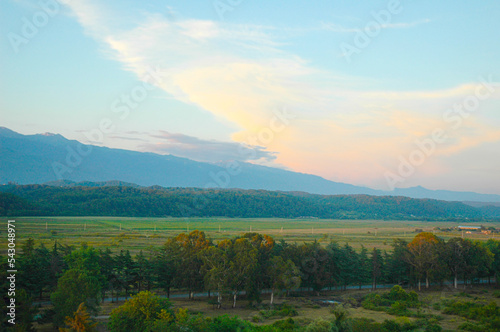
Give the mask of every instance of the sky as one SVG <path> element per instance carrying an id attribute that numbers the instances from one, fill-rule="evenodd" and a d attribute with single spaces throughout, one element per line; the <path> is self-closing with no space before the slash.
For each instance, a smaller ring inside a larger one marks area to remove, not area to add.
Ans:
<path id="1" fill-rule="evenodd" d="M 0 6 L 0 125 L 23 134 L 54 133 L 88 144 L 173 155 L 208 162 L 235 160 L 319 175 L 330 180 L 387 190 L 421 185 L 427 188 L 500 194 L 500 2 L 496 1 L 317 1 L 209 0 L 205 1 L 59 0 L 2 0 Z"/>

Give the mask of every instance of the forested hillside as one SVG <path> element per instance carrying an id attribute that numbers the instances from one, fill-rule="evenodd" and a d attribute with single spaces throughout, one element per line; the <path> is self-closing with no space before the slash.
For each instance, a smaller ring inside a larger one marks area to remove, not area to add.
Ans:
<path id="1" fill-rule="evenodd" d="M 213 216 L 236 217 L 267 217 L 290 218 L 304 217 L 354 219 L 389 219 L 432 220 L 455 219 L 480 220 L 498 218 L 498 207 L 487 207 L 477 208 L 458 202 L 449 202 L 426 199 L 413 199 L 405 197 L 354 195 L 337 195 L 333 196 L 315 195 L 305 193 L 256 190 L 224 189 L 170 188 L 155 187 L 141 188 L 126 186 L 97 186 L 56 187 L 44 185 L 8 185 L 0 187 L 0 213 L 4 216 L 40 215 L 51 216 L 116 216 L 139 217 L 200 217 Z"/>

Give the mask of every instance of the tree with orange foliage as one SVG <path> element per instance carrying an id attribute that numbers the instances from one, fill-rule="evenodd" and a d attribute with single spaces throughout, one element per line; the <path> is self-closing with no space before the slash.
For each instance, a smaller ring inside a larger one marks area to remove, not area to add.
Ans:
<path id="1" fill-rule="evenodd" d="M 269 235 L 253 232 L 251 233 L 245 233 L 241 238 L 247 239 L 253 248 L 257 249 L 257 264 L 254 278 L 249 282 L 247 283 L 246 292 L 247 300 L 260 302 L 262 298 L 260 298 L 262 289 L 269 287 L 269 278 L 266 272 L 268 271 L 270 262 L 275 244 L 274 239 Z"/>
<path id="2" fill-rule="evenodd" d="M 91 320 L 90 314 L 87 311 L 84 303 L 82 302 L 79 306 L 73 317 L 67 316 L 65 320 L 65 324 L 69 327 L 67 328 L 60 328 L 59 331 L 62 332 L 88 332 L 97 331 L 95 327 L 98 324 Z"/>
<path id="3" fill-rule="evenodd" d="M 418 280 L 418 289 L 421 290 L 421 279 L 425 276 L 426 288 L 429 288 L 429 278 L 431 275 L 434 268 L 438 265 L 439 261 L 438 249 L 439 245 L 442 241 L 433 234 L 429 232 L 420 232 L 408 245 L 408 253 L 406 256 L 406 261 L 414 267 Z"/>
<path id="4" fill-rule="evenodd" d="M 174 261 L 177 262 L 178 266 L 176 266 L 176 284 L 181 287 L 186 287 L 189 292 L 189 298 L 194 299 L 194 291 L 202 290 L 204 285 L 201 269 L 203 262 L 200 253 L 211 245 L 211 241 L 207 239 L 203 231 L 195 230 L 188 234 L 182 233 L 175 237 L 167 241 L 164 248 L 174 256 Z"/>

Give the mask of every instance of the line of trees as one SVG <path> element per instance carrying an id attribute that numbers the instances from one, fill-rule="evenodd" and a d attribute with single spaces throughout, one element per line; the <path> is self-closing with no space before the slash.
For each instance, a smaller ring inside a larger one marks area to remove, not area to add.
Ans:
<path id="1" fill-rule="evenodd" d="M 220 307 L 225 296 L 236 307 L 239 294 L 243 291 L 249 300 L 259 302 L 263 300 L 263 290 L 270 290 L 269 299 L 271 305 L 276 294 L 284 294 L 299 288 L 312 290 L 317 293 L 326 288 L 346 289 L 350 286 L 361 286 L 371 284 L 373 288 L 382 283 L 414 286 L 420 290 L 424 282 L 426 288 L 432 283 L 443 283 L 450 279 L 456 288 L 460 279 L 465 285 L 471 285 L 479 278 L 488 278 L 497 281 L 500 270 L 500 241 L 492 240 L 481 242 L 456 237 L 446 241 L 430 233 L 419 233 L 410 243 L 400 239 L 393 240 L 391 252 L 362 247 L 359 252 L 348 244 L 340 245 L 333 241 L 324 246 L 318 242 L 298 244 L 284 241 L 276 242 L 272 237 L 257 233 L 249 233 L 215 243 L 205 236 L 204 232 L 196 230 L 188 234 L 183 233 L 171 238 L 161 247 L 141 251 L 133 257 L 127 249 L 114 253 L 109 248 L 97 249 L 86 245 L 76 248 L 55 242 L 51 248 L 41 245 L 37 247 L 33 239 L 28 239 L 23 245 L 17 264 L 19 272 L 18 290 L 22 291 L 19 304 L 29 308 L 33 299 L 41 299 L 48 293 L 55 309 L 44 314 L 47 321 L 51 321 L 57 326 L 63 326 L 66 318 L 76 311 L 82 302 L 91 314 L 97 314 L 100 304 L 105 297 L 117 298 L 144 291 L 164 291 L 169 297 L 172 289 L 186 291 L 192 299 L 197 291 L 215 292 L 217 296 L 214 304 Z M 2 294 L 7 294 L 6 276 L 1 275 Z M 28 327 L 32 319 L 32 310 L 27 310 L 28 314 L 23 318 Z M 8 271 L 5 258 L 1 263 L 0 271 Z"/>
<path id="2" fill-rule="evenodd" d="M 317 195 L 302 193 L 255 190 L 229 189 L 165 188 L 158 187 L 140 188 L 120 186 L 98 187 L 86 187 L 82 186 L 65 188 L 42 185 L 30 185 L 18 186 L 0 186 L 0 216 L 103 216 L 144 217 L 204 217 L 217 216 L 250 218 L 261 217 L 294 218 L 304 216 L 323 218 L 346 219 L 463 220 L 490 220 L 500 218 L 500 207 L 473 207 L 460 202 L 450 202 L 428 199 L 414 199 L 406 197 L 355 195 Z"/>

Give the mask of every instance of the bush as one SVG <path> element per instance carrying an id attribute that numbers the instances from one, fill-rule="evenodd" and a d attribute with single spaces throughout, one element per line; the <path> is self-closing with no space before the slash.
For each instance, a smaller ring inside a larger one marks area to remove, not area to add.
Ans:
<path id="1" fill-rule="evenodd" d="M 469 322 L 461 325 L 460 329 L 471 331 L 496 331 L 500 330 L 500 307 L 494 302 L 487 304 L 480 302 L 471 301 L 465 302 L 453 300 L 455 301 L 445 301 L 446 306 L 442 313 L 455 315 L 470 319 L 477 321 L 477 323 Z"/>
<path id="2" fill-rule="evenodd" d="M 441 306 L 440 303 L 437 302 L 432 305 L 433 309 L 438 311 L 441 310 Z"/>
<path id="3" fill-rule="evenodd" d="M 255 322 L 259 322 L 272 317 L 293 317 L 298 316 L 298 312 L 293 306 L 286 304 L 281 304 L 283 305 L 279 305 L 274 309 L 260 310 L 258 315 L 253 317 L 252 320 Z M 258 316 L 261 316 L 257 318 L 254 318 Z"/>
<path id="4" fill-rule="evenodd" d="M 284 303 L 281 307 L 281 308 L 279 311 L 279 315 L 284 316 L 289 316 L 291 317 L 298 316 L 298 311 L 292 306 L 285 304 Z"/>
<path id="5" fill-rule="evenodd" d="M 330 321 L 326 320 L 322 318 L 319 318 L 314 321 L 306 327 L 304 331 L 309 332 L 324 332 L 337 331 L 332 328 L 334 328 L 334 324 Z"/>
<path id="6" fill-rule="evenodd" d="M 392 320 L 384 320 L 384 321 L 381 326 L 382 330 L 385 331 L 394 332 L 398 332 L 403 331 L 402 328 L 396 321 Z"/>
<path id="7" fill-rule="evenodd" d="M 439 325 L 435 324 L 430 324 L 426 326 L 425 331 L 426 332 L 441 332 L 442 330 L 442 329 Z"/>
<path id="8" fill-rule="evenodd" d="M 356 308 L 360 306 L 360 301 L 357 299 L 353 297 L 348 297 L 343 303 L 344 305 L 348 305 L 352 307 Z"/>
<path id="9" fill-rule="evenodd" d="M 461 324 L 458 328 L 458 329 L 468 331 L 472 331 L 483 332 L 487 331 L 487 329 L 484 325 L 480 324 L 476 324 L 472 322 L 468 322 Z"/>
<path id="10" fill-rule="evenodd" d="M 109 330 L 118 332 L 121 331 L 125 332 L 132 331 L 148 331 L 150 326 L 154 324 L 156 320 L 161 320 L 170 323 L 170 320 L 174 320 L 174 314 L 171 308 L 171 303 L 169 300 L 158 297 L 153 293 L 147 292 L 140 292 L 129 300 L 119 307 L 112 310 L 109 321 Z"/>
<path id="11" fill-rule="evenodd" d="M 381 295 L 373 293 L 366 296 L 362 303 L 362 307 L 369 310 L 382 311 L 395 315 L 402 316 L 427 317 L 419 313 L 414 313 L 407 308 L 415 308 L 419 309 L 423 304 L 418 300 L 418 294 L 413 291 L 408 292 L 396 285 L 387 293 L 381 294 Z"/>
<path id="12" fill-rule="evenodd" d="M 389 300 L 396 301 L 406 301 L 413 302 L 418 301 L 418 295 L 416 292 L 412 291 L 408 293 L 403 288 L 398 285 L 395 285 L 386 296 Z"/>
<path id="13" fill-rule="evenodd" d="M 224 315 L 213 318 L 207 326 L 202 329 L 204 331 L 222 332 L 241 331 L 253 331 L 253 326 L 249 323 L 235 316 L 231 317 L 227 315 Z M 188 328 L 183 330 L 189 330 Z"/>
<path id="14" fill-rule="evenodd" d="M 278 321 L 272 324 L 272 326 L 278 329 L 280 329 L 284 331 L 288 331 L 293 330 L 297 328 L 297 324 L 295 322 L 292 318 L 288 318 L 288 319 Z"/>
<path id="15" fill-rule="evenodd" d="M 405 316 L 408 314 L 407 305 L 403 302 L 396 301 L 396 302 L 391 305 L 391 307 L 387 312 L 394 315 Z"/>
<path id="16" fill-rule="evenodd" d="M 372 319 L 364 318 L 353 318 L 352 320 L 351 318 L 351 323 L 352 331 L 355 332 L 376 332 L 381 331 L 381 324 L 376 322 Z"/>

